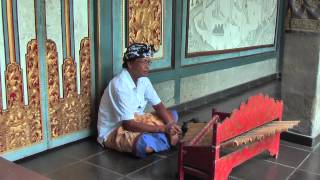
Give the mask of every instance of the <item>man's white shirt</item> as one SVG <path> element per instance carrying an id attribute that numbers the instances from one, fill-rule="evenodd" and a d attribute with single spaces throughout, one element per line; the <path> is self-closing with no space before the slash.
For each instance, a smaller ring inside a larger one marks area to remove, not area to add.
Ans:
<path id="1" fill-rule="evenodd" d="M 134 114 L 136 113 L 142 115 L 147 104 L 156 105 L 160 103 L 161 101 L 159 97 L 153 87 L 148 77 L 142 77 L 137 80 L 137 85 L 135 84 L 128 71 L 124 68 L 121 72 L 110 81 L 102 96 L 99 108 L 97 125 L 98 131 L 98 141 L 101 145 L 105 141 L 110 133 L 115 129 L 121 125 L 121 121 L 126 120 L 130 120 L 134 119 Z"/>

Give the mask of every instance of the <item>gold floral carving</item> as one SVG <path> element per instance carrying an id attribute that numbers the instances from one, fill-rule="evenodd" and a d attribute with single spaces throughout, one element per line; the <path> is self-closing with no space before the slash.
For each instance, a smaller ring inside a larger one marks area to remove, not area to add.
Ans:
<path id="1" fill-rule="evenodd" d="M 27 44 L 27 50 L 26 59 L 28 87 L 29 108 L 26 109 L 26 113 L 25 115 L 29 120 L 30 118 L 31 136 L 31 141 L 33 142 L 37 142 L 41 140 L 42 138 L 42 126 L 40 110 L 40 81 L 39 77 L 40 73 L 39 68 L 38 45 L 37 40 L 33 39 Z"/>
<path id="2" fill-rule="evenodd" d="M 63 71 L 64 89 L 64 97 L 68 97 L 75 96 L 76 94 L 76 66 L 72 58 L 66 58 L 63 65 Z"/>
<path id="3" fill-rule="evenodd" d="M 53 78 L 48 80 L 49 95 L 51 91 L 55 95 L 57 92 L 57 96 L 49 99 L 49 112 L 51 128 L 51 137 L 55 138 L 59 136 L 75 132 L 89 127 L 91 120 L 90 116 L 91 114 L 91 71 L 90 48 L 90 38 L 85 38 L 81 41 L 80 48 L 80 63 L 81 93 L 80 95 L 77 94 L 76 77 L 76 66 L 72 58 L 65 58 L 62 69 L 63 81 L 63 86 L 64 98 L 59 100 L 58 93 L 59 86 L 58 75 L 57 52 L 54 42 L 47 43 L 48 78 Z"/>
<path id="4" fill-rule="evenodd" d="M 27 146 L 31 144 L 31 130 L 30 121 L 32 120 L 25 116 L 26 114 L 27 109 L 22 106 L 21 104 L 15 103 L 10 107 L 10 109 L 6 115 L 6 125 L 5 123 L 6 131 L 6 142 L 7 148 L 8 150 L 17 148 Z"/>
<path id="5" fill-rule="evenodd" d="M 0 152 L 3 152 L 7 150 L 6 139 L 6 128 L 5 119 L 1 110 L 0 115 Z"/>
<path id="6" fill-rule="evenodd" d="M 81 122 L 82 127 L 80 128 L 85 128 L 89 127 L 91 120 L 91 71 L 90 50 L 90 39 L 86 37 L 81 40 L 80 47 L 80 58 L 81 88 L 80 104 L 81 108 L 81 115 L 82 124 Z"/>
<path id="7" fill-rule="evenodd" d="M 10 150 L 17 149 L 23 147 L 28 146 L 34 143 L 40 142 L 43 138 L 42 125 L 41 121 L 40 106 L 40 97 L 39 74 L 39 69 L 38 48 L 36 40 L 32 40 L 27 44 L 26 64 L 28 87 L 28 91 L 29 105 L 25 106 L 23 103 L 22 77 L 21 70 L 20 66 L 16 63 L 12 62 L 7 66 L 6 75 L 6 83 L 8 102 L 8 108 L 5 112 L 0 111 L 0 152 L 4 152 Z"/>
<path id="8" fill-rule="evenodd" d="M 58 68 L 58 56 L 55 42 L 51 40 L 47 40 L 46 43 L 46 56 L 48 76 L 48 83 L 49 95 L 48 93 L 49 99 L 49 103 L 53 103 L 58 102 L 59 98 L 59 80 L 58 73 L 59 75 Z"/>
<path id="9" fill-rule="evenodd" d="M 20 67 L 17 63 L 13 62 L 14 63 L 9 63 L 8 67 L 7 65 L 6 76 L 6 82 L 7 94 L 8 106 L 9 108 L 15 104 L 21 104 L 23 99 L 22 83 L 22 76 Z"/>
<path id="10" fill-rule="evenodd" d="M 79 105 L 79 101 L 77 97 L 76 86 L 76 66 L 72 58 L 67 58 L 64 60 L 63 69 L 64 91 L 64 99 L 63 103 L 61 107 L 62 108 L 60 112 L 63 114 L 62 118 L 62 122 L 60 127 L 62 131 L 63 134 L 66 134 L 74 132 L 80 129 L 81 119 L 79 118 L 81 113 L 80 110 Z"/>
<path id="11" fill-rule="evenodd" d="M 22 98 L 23 98 L 22 89 L 22 78 L 21 69 L 19 65 L 15 62 L 11 62 L 7 67 L 6 74 L 6 85 L 7 91 L 8 107 L 8 111 L 3 114 L 5 118 L 5 122 L 4 127 L 5 128 L 4 133 L 6 145 L 6 150 L 16 149 L 17 148 L 27 146 L 31 143 L 31 135 L 30 130 L 31 132 L 30 123 L 31 119 L 28 119 L 25 115 L 27 109 L 23 107 L 23 103 Z"/>
<path id="12" fill-rule="evenodd" d="M 59 75 L 58 66 L 58 57 L 57 50 L 55 42 L 51 40 L 47 40 L 46 43 L 46 54 L 47 68 L 48 82 L 47 80 L 48 86 L 49 109 L 50 127 L 51 137 L 56 137 L 60 134 L 61 134 L 59 126 L 60 126 L 61 119 L 59 116 L 60 101 L 59 100 L 59 80 L 58 73 Z"/>
<path id="13" fill-rule="evenodd" d="M 27 46 L 26 62 L 26 66 L 28 81 L 28 91 L 29 105 L 31 105 L 39 107 L 40 103 L 40 89 L 39 84 L 40 86 L 39 79 L 39 72 L 38 53 L 38 48 L 37 41 L 34 39 L 30 41 Z"/>
<path id="14" fill-rule="evenodd" d="M 91 71 L 90 52 L 90 39 L 86 37 L 87 38 L 82 39 L 80 45 L 80 58 L 81 84 L 81 91 L 83 95 L 90 96 L 91 88 Z"/>
<path id="15" fill-rule="evenodd" d="M 129 24 L 128 29 L 128 39 L 129 45 L 135 42 L 150 44 L 154 45 L 156 51 L 159 50 L 162 43 L 162 0 L 128 0 L 128 20 Z"/>

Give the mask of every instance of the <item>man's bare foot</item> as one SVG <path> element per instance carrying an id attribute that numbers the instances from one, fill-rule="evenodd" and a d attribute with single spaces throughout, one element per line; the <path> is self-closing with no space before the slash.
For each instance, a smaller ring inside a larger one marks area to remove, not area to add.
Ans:
<path id="1" fill-rule="evenodd" d="M 146 147 L 145 150 L 146 153 L 153 153 L 154 151 L 152 148 L 148 147 Z"/>

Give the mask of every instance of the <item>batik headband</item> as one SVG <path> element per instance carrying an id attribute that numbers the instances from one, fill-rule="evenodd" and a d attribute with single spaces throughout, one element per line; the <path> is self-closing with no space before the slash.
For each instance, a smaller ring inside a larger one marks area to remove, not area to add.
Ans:
<path id="1" fill-rule="evenodd" d="M 139 58 L 152 57 L 154 53 L 154 47 L 151 45 L 144 44 L 140 43 L 135 43 L 129 46 L 124 54 L 124 61 L 128 61 Z"/>

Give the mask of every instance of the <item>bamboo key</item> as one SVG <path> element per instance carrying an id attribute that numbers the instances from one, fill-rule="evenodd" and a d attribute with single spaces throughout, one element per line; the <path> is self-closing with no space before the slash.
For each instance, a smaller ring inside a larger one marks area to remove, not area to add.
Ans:
<path id="1" fill-rule="evenodd" d="M 273 121 L 269 123 L 261 126 L 242 134 L 242 135 L 233 138 L 221 144 L 221 147 L 226 148 L 236 147 L 264 139 L 264 138 L 272 135 L 278 133 L 286 131 L 291 128 L 297 125 L 300 121 Z M 206 123 L 189 123 L 188 126 L 189 126 L 188 131 L 184 137 L 181 141 L 184 142 L 190 141 L 197 133 L 201 131 L 201 129 L 205 127 Z M 201 140 L 203 141 L 196 143 L 199 145 L 208 145 L 211 143 L 212 137 L 212 130 L 206 134 L 206 136 Z"/>
<path id="2" fill-rule="evenodd" d="M 241 135 L 231 139 L 221 144 L 222 147 L 227 148 L 231 147 L 235 147 L 247 144 L 247 143 L 251 143 L 258 140 L 262 140 L 264 138 L 272 135 L 278 133 L 286 131 L 291 128 L 297 125 L 301 121 L 272 121 L 272 122 L 259 127 L 252 130 Z"/>

